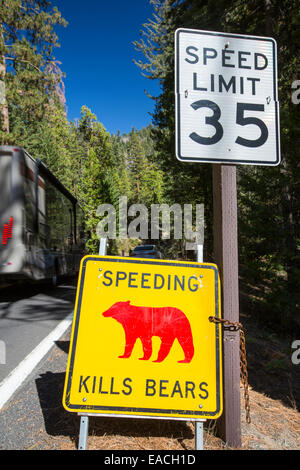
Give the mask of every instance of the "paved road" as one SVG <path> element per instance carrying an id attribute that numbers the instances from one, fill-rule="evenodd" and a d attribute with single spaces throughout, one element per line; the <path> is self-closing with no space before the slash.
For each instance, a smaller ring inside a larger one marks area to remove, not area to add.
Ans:
<path id="1" fill-rule="evenodd" d="M 73 310 L 76 291 L 76 279 L 72 279 L 64 282 L 56 288 L 52 288 L 43 284 L 37 285 L 24 284 L 0 289 L 0 341 L 4 342 L 5 348 L 5 365 L 2 357 L 0 365 L 0 383 L 13 371 L 28 354 L 32 352 L 37 345 Z"/>
<path id="2" fill-rule="evenodd" d="M 54 450 L 67 449 L 76 450 L 76 443 L 79 433 L 79 417 L 75 414 L 66 412 L 63 408 L 62 403 L 64 380 L 68 354 L 70 334 L 70 327 L 64 335 L 54 342 L 51 349 L 26 378 L 4 406 L 0 410 L 0 450 L 25 450 L 29 449 L 40 450 Z"/>

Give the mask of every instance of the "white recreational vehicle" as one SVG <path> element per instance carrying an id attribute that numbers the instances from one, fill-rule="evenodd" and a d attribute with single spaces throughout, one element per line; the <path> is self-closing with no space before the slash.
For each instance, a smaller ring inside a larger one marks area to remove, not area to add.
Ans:
<path id="1" fill-rule="evenodd" d="M 59 276 L 75 274 L 79 269 L 79 264 L 84 252 L 84 224 L 83 213 L 76 199 L 60 182 L 42 162 L 31 157 L 24 149 L 11 146 L 0 146 L 0 284 L 15 279 L 29 279 L 36 280 L 50 279 L 55 285 Z"/>

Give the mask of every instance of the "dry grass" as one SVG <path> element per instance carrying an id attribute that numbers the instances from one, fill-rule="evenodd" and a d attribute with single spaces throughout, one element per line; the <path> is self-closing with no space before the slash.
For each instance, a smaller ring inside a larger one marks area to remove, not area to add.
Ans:
<path id="1" fill-rule="evenodd" d="M 278 449 L 283 450 L 300 449 L 300 413 L 295 409 L 284 406 L 280 401 L 272 399 L 264 395 L 253 390 L 250 391 L 251 417 L 252 421 L 250 425 L 242 424 L 243 449 L 261 449 L 274 450 Z"/>
<path id="2" fill-rule="evenodd" d="M 88 450 L 182 450 L 194 450 L 195 446 L 194 435 L 194 423 L 173 421 L 117 418 L 96 418 L 90 418 L 88 444 Z M 251 423 L 247 425 L 242 402 L 242 445 L 241 450 L 295 450 L 300 449 L 300 414 L 297 410 L 284 406 L 280 401 L 272 399 L 250 389 Z M 215 435 L 215 421 L 209 421 L 205 424 L 204 441 L 204 450 L 223 450 L 230 449 L 222 440 Z M 62 439 L 60 449 L 65 450 L 76 450 L 78 442 L 76 436 Z"/>
<path id="3" fill-rule="evenodd" d="M 241 388 L 241 410 L 242 450 L 300 450 L 300 440 L 299 387 L 295 385 L 291 390 L 288 381 L 293 377 L 297 385 L 298 365 L 286 370 L 276 367 L 266 369 L 264 365 L 274 356 L 270 348 L 279 349 L 273 340 L 257 340 L 248 342 L 251 384 L 255 382 L 255 387 L 249 387 L 251 420 L 250 424 L 246 423 L 243 399 L 243 392 Z M 27 401 L 31 407 L 32 396 L 22 395 L 22 400 L 19 395 L 9 404 L 7 414 L 13 408 L 22 410 L 15 420 L 16 431 L 21 424 L 32 431 L 31 442 L 24 446 L 30 449 L 44 449 L 77 450 L 78 444 L 80 417 L 75 414 L 65 411 L 62 406 L 62 397 L 70 332 L 64 337 L 53 349 L 40 375 L 34 382 L 39 396 L 37 405 L 42 415 L 38 418 L 38 413 L 28 413 L 28 408 L 23 406 Z M 90 417 L 89 425 L 88 450 L 136 450 L 141 451 L 156 450 L 179 451 L 195 449 L 194 424 L 190 422 L 153 419 Z M 230 448 L 216 435 L 216 423 L 212 420 L 205 423 L 204 442 L 204 450 L 226 450 Z M 28 393 L 33 393 L 30 387 Z M 277 397 L 280 390 L 280 398 Z"/>
<path id="4" fill-rule="evenodd" d="M 195 450 L 194 423 L 181 421 L 119 418 L 90 417 L 89 425 L 88 450 Z M 241 412 L 242 450 L 300 450 L 300 413 L 287 397 L 286 392 L 281 395 L 285 400 L 270 398 L 266 393 L 256 390 L 249 385 L 251 423 L 247 425 L 245 414 L 243 398 L 243 390 L 241 385 Z M 79 427 L 80 419 L 77 415 L 64 411 L 60 405 L 52 410 L 50 421 L 55 421 L 55 432 L 48 434 L 44 436 L 44 448 L 52 448 L 55 440 L 55 447 L 64 450 L 76 450 L 78 445 Z M 259 369 L 257 364 L 261 364 L 262 351 L 268 352 L 270 348 L 279 351 L 278 344 L 268 340 L 261 340 L 252 351 L 249 344 L 250 353 L 248 358 L 253 368 L 260 388 L 263 382 L 266 386 L 266 390 L 270 390 L 270 382 L 282 388 L 286 380 L 285 372 L 277 369 L 265 371 L 265 368 Z M 225 450 L 230 448 L 216 435 L 216 422 L 212 420 L 205 423 L 204 440 L 204 450 Z M 54 348 L 53 352 L 54 360 L 60 356 L 64 356 L 66 351 Z M 298 374 L 298 368 L 294 366 L 289 373 L 293 375 Z M 298 388 L 295 388 L 295 403 L 299 401 Z M 58 390 L 58 396 L 63 392 Z"/>

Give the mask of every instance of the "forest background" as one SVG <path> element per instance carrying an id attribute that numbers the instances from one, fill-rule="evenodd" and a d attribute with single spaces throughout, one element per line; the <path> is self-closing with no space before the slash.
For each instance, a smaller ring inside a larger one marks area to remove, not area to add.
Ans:
<path id="1" fill-rule="evenodd" d="M 150 127 L 134 129 L 128 134 L 110 134 L 90 109 L 83 104 L 79 122 L 68 122 L 63 80 L 64 76 L 54 55 L 58 40 L 55 27 L 68 25 L 55 6 L 55 1 L 37 0 L 0 0 L 0 144 L 11 144 L 23 147 L 36 158 L 40 158 L 78 199 L 84 209 L 87 229 L 91 235 L 87 248 L 89 252 L 97 252 L 99 241 L 95 230 L 99 220 L 96 213 L 98 206 L 105 203 L 113 204 L 117 211 L 120 196 L 128 197 L 128 204 L 141 203 L 150 209 L 151 204 L 204 204 L 205 224 L 204 259 L 209 262 L 214 262 L 212 216 L 212 164 L 181 163 L 175 159 L 174 35 L 175 30 L 180 27 L 275 37 L 278 49 L 278 82 L 280 107 L 282 163 L 277 167 L 237 166 L 240 291 L 246 310 L 264 324 L 289 333 L 300 331 L 299 304 L 300 265 L 299 260 L 299 234 L 300 108 L 299 99 L 292 100 L 293 84 L 300 76 L 300 0 L 149 0 L 154 10 L 153 16 L 142 28 L 141 36 L 133 45 L 141 54 L 141 60 L 136 64 L 144 75 L 160 84 L 161 94 L 155 98 L 155 109 Z M 155 241 L 165 258 L 176 259 L 193 258 L 193 253 L 185 252 L 185 240 L 172 239 Z M 121 242 L 112 239 L 109 252 L 116 255 L 123 249 L 128 252 L 139 240 Z"/>

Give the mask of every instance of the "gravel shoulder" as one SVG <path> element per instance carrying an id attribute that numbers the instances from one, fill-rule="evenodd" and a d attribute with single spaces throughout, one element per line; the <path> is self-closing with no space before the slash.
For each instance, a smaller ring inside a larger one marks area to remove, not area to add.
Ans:
<path id="1" fill-rule="evenodd" d="M 60 340 L 56 341 L 51 351 L 27 379 L 5 407 L 0 412 L 1 427 L 0 432 L 0 450 L 76 450 L 78 445 L 79 425 L 80 418 L 75 414 L 65 411 L 62 405 L 62 397 L 70 337 L 70 328 Z M 268 393 L 262 393 L 262 378 L 258 379 L 258 392 L 251 384 L 251 371 L 254 367 L 252 362 L 256 357 L 250 346 L 248 361 L 249 365 L 251 424 L 246 423 L 243 398 L 241 403 L 242 415 L 242 450 L 300 450 L 300 414 L 297 405 L 298 401 L 297 388 L 292 392 L 293 400 L 274 398 L 268 389 Z M 90 418 L 89 429 L 88 450 L 194 450 L 194 424 L 185 422 L 158 420 L 114 418 Z M 204 450 L 221 450 L 230 449 L 215 434 L 215 421 L 208 421 L 205 425 Z M 280 381 L 278 374 L 267 368 L 267 373 L 276 383 Z"/>

